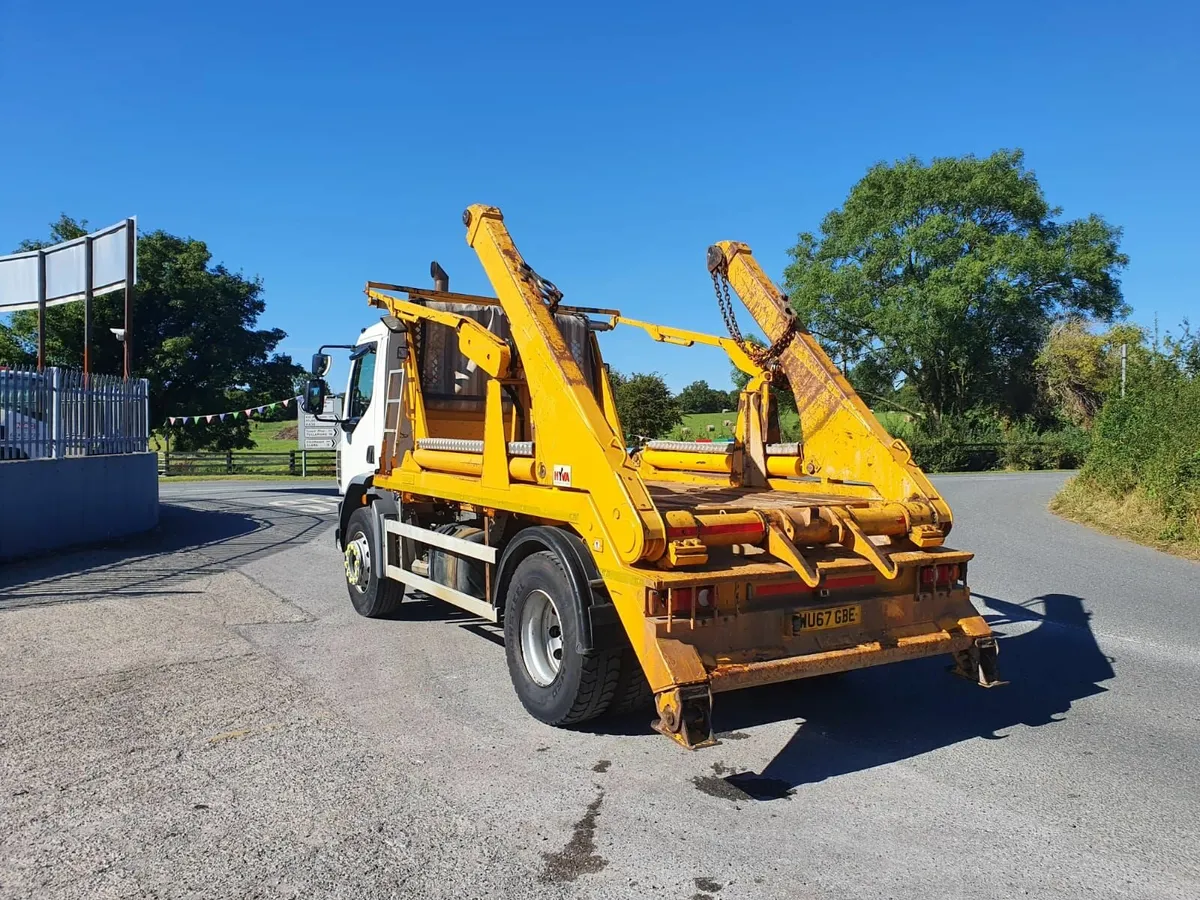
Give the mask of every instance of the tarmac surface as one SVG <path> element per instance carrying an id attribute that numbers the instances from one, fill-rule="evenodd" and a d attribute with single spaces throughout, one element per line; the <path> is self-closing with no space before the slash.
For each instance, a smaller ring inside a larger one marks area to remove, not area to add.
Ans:
<path id="1" fill-rule="evenodd" d="M 1000 634 L 1002 687 L 986 691 L 947 675 L 943 658 L 718 696 L 714 715 L 722 744 L 690 754 L 648 729 L 649 715 L 581 730 L 550 729 L 524 713 L 509 682 L 499 630 L 435 600 L 409 599 L 396 620 L 363 620 L 350 607 L 332 534 L 337 497 L 330 483 L 244 482 L 164 483 L 161 527 L 150 536 L 123 544 L 0 567 L 0 897 L 675 897 L 695 900 L 766 898 L 1200 898 L 1200 566 L 1057 519 L 1045 509 L 1065 474 L 952 475 L 936 479 L 956 513 L 951 545 L 975 551 L 970 580 L 977 601 Z"/>

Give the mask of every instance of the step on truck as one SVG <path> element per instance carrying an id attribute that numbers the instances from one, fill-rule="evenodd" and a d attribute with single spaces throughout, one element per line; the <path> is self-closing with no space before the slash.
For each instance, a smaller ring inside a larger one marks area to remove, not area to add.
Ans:
<path id="1" fill-rule="evenodd" d="M 391 617 L 410 591 L 445 601 L 503 628 L 510 679 L 523 706 L 540 721 L 560 727 L 654 705 L 654 728 L 690 749 L 712 744 L 713 694 L 946 653 L 955 673 L 987 687 L 997 684 L 995 637 L 970 602 L 967 574 L 971 553 L 946 548 L 952 512 L 901 441 L 889 436 L 807 330 L 743 243 L 723 242 L 708 248 L 707 264 L 730 335 L 721 337 L 630 319 L 614 309 L 568 305 L 559 289 L 522 259 L 497 208 L 474 204 L 462 214 L 467 237 L 494 289 L 495 297 L 454 293 L 436 262 L 432 288 L 368 282 L 365 294 L 383 316 L 352 345 L 338 452 L 340 512 L 337 534 L 352 606 L 366 617 Z M 627 445 L 597 337 L 616 328 L 637 329 L 664 345 L 720 347 L 749 379 L 739 398 L 733 442 L 650 440 L 632 451 Z M 323 411 L 333 346 L 316 353 L 304 401 L 307 412 Z M 800 438 L 781 439 L 776 391 L 790 389 L 799 413 Z M 739 297 L 770 343 L 764 347 L 741 339 L 730 291 Z"/>

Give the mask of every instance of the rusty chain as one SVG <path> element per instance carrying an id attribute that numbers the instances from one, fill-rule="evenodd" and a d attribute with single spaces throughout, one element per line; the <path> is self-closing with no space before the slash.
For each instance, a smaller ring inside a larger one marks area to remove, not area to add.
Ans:
<path id="1" fill-rule="evenodd" d="M 521 274 L 538 290 L 543 300 L 546 304 L 551 314 L 555 314 L 563 296 L 562 292 L 551 282 L 543 278 L 525 262 L 522 262 Z"/>
<path id="2" fill-rule="evenodd" d="M 745 339 L 741 333 L 734 311 L 731 299 L 728 272 L 728 262 L 723 256 L 710 270 L 720 311 L 731 338 L 742 347 L 753 361 L 764 369 L 774 369 L 778 364 L 779 358 L 784 350 L 789 345 L 797 330 L 797 320 L 794 314 L 788 316 L 783 332 L 767 347 L 761 347 Z M 786 311 L 791 312 L 788 306 Z"/>

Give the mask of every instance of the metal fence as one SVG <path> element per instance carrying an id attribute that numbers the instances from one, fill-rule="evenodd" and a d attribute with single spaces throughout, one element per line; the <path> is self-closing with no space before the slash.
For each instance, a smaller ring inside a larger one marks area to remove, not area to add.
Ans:
<path id="1" fill-rule="evenodd" d="M 147 452 L 149 439 L 148 382 L 144 379 L 126 379 L 103 375 L 84 375 L 81 371 L 50 367 L 40 371 L 30 368 L 0 366 L 0 459 L 11 460 Z"/>

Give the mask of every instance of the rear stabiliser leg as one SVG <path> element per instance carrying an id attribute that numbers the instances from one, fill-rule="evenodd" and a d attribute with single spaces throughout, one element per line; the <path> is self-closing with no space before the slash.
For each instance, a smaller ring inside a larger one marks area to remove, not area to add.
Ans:
<path id="1" fill-rule="evenodd" d="M 998 679 L 998 644 L 994 636 L 977 637 L 973 644 L 965 650 L 954 653 L 955 663 L 950 669 L 953 674 L 988 688 L 1004 685 L 1009 682 Z"/>
<path id="2" fill-rule="evenodd" d="M 707 684 L 685 686 L 671 689 L 658 694 L 655 699 L 659 717 L 653 724 L 654 729 L 671 738 L 687 749 L 693 750 L 717 744 L 712 732 L 711 722 L 712 694 Z"/>

